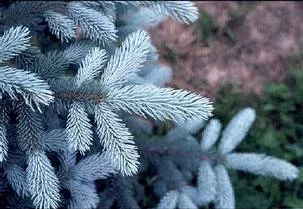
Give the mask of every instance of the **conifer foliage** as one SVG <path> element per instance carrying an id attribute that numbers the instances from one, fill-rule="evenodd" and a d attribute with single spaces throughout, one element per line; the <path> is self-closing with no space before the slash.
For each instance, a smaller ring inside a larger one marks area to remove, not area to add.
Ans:
<path id="1" fill-rule="evenodd" d="M 240 153 L 231 153 L 244 137 L 254 119 L 254 112 L 248 109 L 235 118 L 223 133 L 217 156 L 224 156 L 225 160 L 214 165 L 212 157 L 196 164 L 196 159 L 189 163 L 181 162 L 182 171 L 179 172 L 178 159 L 166 159 L 159 163 L 157 156 L 150 158 L 150 148 L 162 153 L 162 145 L 169 142 L 172 146 L 168 149 L 171 154 L 175 151 L 190 148 L 193 139 L 186 139 L 193 131 L 201 128 L 201 123 L 212 115 L 213 106 L 208 99 L 188 91 L 161 87 L 170 77 L 169 69 L 157 63 L 157 53 L 145 29 L 167 18 L 186 23 L 194 22 L 198 17 L 198 11 L 193 2 L 185 1 L 12 1 L 0 4 L 2 12 L 0 28 L 0 87 L 1 91 L 0 110 L 0 143 L 1 183 L 0 192 L 5 194 L 5 200 L 0 203 L 0 207 L 21 208 L 109 208 L 115 205 L 121 208 L 140 208 L 133 190 L 139 193 L 140 187 L 138 180 L 140 173 L 151 164 L 155 164 L 161 176 L 166 176 L 160 182 L 156 193 L 162 195 L 158 208 L 195 208 L 199 205 L 215 201 L 218 207 L 234 207 L 233 192 L 226 168 L 231 168 L 263 175 L 268 175 L 284 180 L 297 178 L 297 169 L 287 162 L 260 154 Z M 207 153 L 215 143 L 220 131 L 220 123 L 213 119 L 205 130 L 199 151 Z M 164 139 L 156 142 L 148 137 L 151 133 L 153 122 L 166 120 L 175 123 L 176 127 Z M 199 169 L 198 178 L 198 189 L 187 185 L 182 175 L 188 175 L 188 171 L 198 165 Z M 170 186 L 167 172 L 172 172 L 173 179 L 178 179 L 175 189 Z M 168 138 L 179 132 L 177 141 Z M 243 163 L 242 159 L 250 160 L 250 163 Z M 196 189 L 201 196 L 194 196 Z"/>
<path id="2" fill-rule="evenodd" d="M 163 148 L 158 150 L 157 154 L 152 154 L 147 158 L 159 158 L 168 160 L 173 166 L 168 166 L 164 169 L 160 166 L 156 165 L 160 176 L 164 179 L 168 178 L 173 182 L 175 181 L 180 183 L 170 184 L 164 181 L 160 183 L 165 189 L 160 190 L 156 189 L 160 196 L 164 194 L 157 208 L 197 208 L 213 202 L 216 209 L 225 208 L 235 208 L 235 198 L 231 181 L 228 173 L 228 169 L 233 169 L 276 178 L 280 180 L 293 180 L 298 177 L 299 171 L 295 166 L 283 160 L 263 154 L 253 153 L 243 153 L 233 152 L 237 146 L 245 137 L 255 119 L 255 111 L 251 108 L 245 108 L 236 114 L 220 135 L 222 124 L 216 119 L 210 120 L 202 133 L 200 144 L 189 134 L 185 130 L 182 139 L 177 139 L 178 143 L 182 143 L 184 153 L 177 150 L 178 144 L 167 153 Z M 188 170 L 183 171 L 179 169 L 180 165 L 184 167 L 184 164 L 194 164 L 189 170 L 196 173 L 197 185 L 191 185 L 189 182 L 194 178 L 188 175 Z M 163 138 L 161 146 L 168 146 L 176 137 L 177 132 L 173 130 L 168 137 Z M 173 156 L 181 154 L 188 155 L 186 159 L 177 159 Z M 169 173 L 179 173 L 178 179 L 173 175 L 163 177 Z M 221 138 L 216 149 L 215 145 L 221 134 Z M 145 153 L 151 153 L 150 148 L 146 148 Z M 181 140 L 187 140 L 187 143 L 182 142 Z M 150 143 L 148 147 L 154 147 Z M 188 154 L 186 150 L 191 150 Z M 173 207 L 170 205 L 175 202 Z M 156 184 L 156 187 L 160 186 Z"/>

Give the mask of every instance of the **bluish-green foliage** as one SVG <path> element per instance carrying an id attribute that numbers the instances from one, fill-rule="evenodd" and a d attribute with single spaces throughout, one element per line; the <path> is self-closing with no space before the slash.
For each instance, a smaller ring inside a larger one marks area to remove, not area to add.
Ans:
<path id="1" fill-rule="evenodd" d="M 252 172 L 258 174 L 272 176 L 282 180 L 295 179 L 298 175 L 298 169 L 285 161 L 259 154 L 234 153 L 234 149 L 242 141 L 255 118 L 254 110 L 248 108 L 239 113 L 224 130 L 217 149 L 213 148 L 219 135 L 220 123 L 212 120 L 205 131 L 200 145 L 192 135 L 201 129 L 204 120 L 212 115 L 213 106 L 208 99 L 188 91 L 161 87 L 170 77 L 169 71 L 157 63 L 158 56 L 145 29 L 158 23 L 168 16 L 183 23 L 189 23 L 198 19 L 198 10 L 192 2 L 182 1 L 136 1 L 132 2 L 122 1 L 51 1 L 43 2 L 31 1 L 23 2 L 17 1 L 2 4 L 0 48 L 0 87 L 1 91 L 0 134 L 1 190 L 5 197 L 0 206 L 15 208 L 110 208 L 114 206 L 122 208 L 140 208 L 140 198 L 143 187 L 139 181 L 141 174 L 153 168 L 152 174 L 157 174 L 160 178 L 154 183 L 155 194 L 161 197 L 158 208 L 192 208 L 214 202 L 217 208 L 234 207 L 234 195 L 227 168 Z M 176 126 L 166 136 L 156 138 L 152 137 L 156 121 L 170 121 Z M 198 185 L 188 184 L 194 177 L 198 174 Z M 249 160 L 251 164 L 243 164 L 242 158 Z"/>
<path id="2" fill-rule="evenodd" d="M 236 114 L 223 130 L 220 122 L 215 119 L 210 120 L 204 128 L 200 138 L 195 138 L 199 132 L 203 123 L 202 121 L 185 125 L 171 130 L 164 136 L 150 138 L 145 141 L 138 142 L 141 149 L 144 163 L 141 172 L 151 173 L 156 172 L 152 175 L 157 176 L 152 185 L 154 193 L 161 200 L 157 208 L 198 208 L 213 203 L 216 208 L 236 208 L 237 203 L 232 183 L 228 171 L 233 170 L 248 172 L 258 175 L 273 177 L 280 180 L 293 180 L 297 178 L 299 174 L 299 170 L 293 165 L 283 160 L 270 156 L 252 151 L 238 152 L 237 147 L 246 136 L 255 119 L 255 111 L 251 108 L 245 108 Z"/>

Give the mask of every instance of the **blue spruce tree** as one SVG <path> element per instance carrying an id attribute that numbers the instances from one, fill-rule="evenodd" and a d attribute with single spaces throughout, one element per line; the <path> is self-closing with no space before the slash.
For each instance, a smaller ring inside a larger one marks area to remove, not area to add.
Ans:
<path id="1" fill-rule="evenodd" d="M 69 208 L 73 209 L 86 208 L 139 208 L 144 188 L 139 182 L 140 177 L 152 167 L 160 178 L 153 184 L 155 194 L 161 199 L 157 208 L 194 208 L 214 202 L 217 208 L 227 207 L 233 208 L 235 204 L 233 191 L 226 168 L 230 168 L 275 177 L 282 180 L 293 179 L 298 176 L 297 168 L 286 162 L 275 158 L 253 153 L 231 153 L 243 139 L 255 117 L 254 111 L 250 109 L 244 110 L 235 117 L 224 131 L 218 149 L 212 148 L 218 138 L 221 125 L 217 120 L 211 120 L 204 131 L 200 145 L 191 135 L 202 128 L 204 121 L 212 115 L 213 106 L 208 99 L 189 91 L 161 87 L 171 76 L 170 69 L 157 63 L 157 52 L 145 30 L 167 18 L 186 23 L 194 22 L 198 17 L 198 10 L 192 2 L 184 1 L 8 1 L 0 4 L 2 14 L 0 25 L 0 87 L 1 91 L 0 110 L 0 141 L 1 183 L 0 192 L 5 194 L 0 206 L 14 208 Z M 158 121 L 170 121 L 176 126 L 163 137 L 153 136 L 153 126 Z M 199 185 L 190 185 L 189 181 L 193 178 L 192 171 L 196 171 Z M 178 152 L 195 156 L 190 158 L 178 157 Z"/>

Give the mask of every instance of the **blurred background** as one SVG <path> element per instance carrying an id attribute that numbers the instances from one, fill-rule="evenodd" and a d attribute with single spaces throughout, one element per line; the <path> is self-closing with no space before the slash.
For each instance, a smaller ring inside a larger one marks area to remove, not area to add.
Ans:
<path id="1" fill-rule="evenodd" d="M 200 18 L 196 23 L 189 25 L 180 24 L 175 21 L 169 20 L 150 30 L 153 41 L 159 51 L 161 62 L 172 67 L 173 71 L 173 80 L 166 85 L 198 92 L 204 96 L 209 97 L 215 106 L 214 117 L 219 119 L 226 124 L 238 110 L 248 106 L 254 107 L 257 112 L 257 119 L 247 138 L 239 147 L 237 151 L 256 152 L 262 152 L 288 160 L 301 168 L 299 179 L 293 182 L 280 182 L 276 180 L 239 172 L 232 172 L 231 174 L 235 189 L 237 208 L 303 208 L 303 177 L 302 173 L 303 157 L 303 20 L 303 2 L 203 2 L 195 1 L 200 11 Z"/>

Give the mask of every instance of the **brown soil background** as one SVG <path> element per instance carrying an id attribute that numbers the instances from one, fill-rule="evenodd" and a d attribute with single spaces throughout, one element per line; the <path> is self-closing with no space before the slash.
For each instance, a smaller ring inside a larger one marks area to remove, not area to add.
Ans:
<path id="1" fill-rule="evenodd" d="M 264 83 L 283 81 L 288 69 L 286 58 L 296 53 L 300 50 L 303 37 L 303 3 L 299 2 L 203 2 L 195 1 L 200 10 L 208 13 L 217 23 L 218 28 L 211 40 L 209 46 L 203 41 L 201 35 L 199 21 L 190 25 L 185 25 L 168 19 L 156 27 L 150 30 L 153 42 L 159 50 L 160 57 L 160 61 L 172 67 L 173 71 L 173 78 L 169 86 L 186 89 L 197 92 L 214 99 L 219 89 L 227 84 L 232 83 L 236 85 L 243 91 L 247 93 L 255 93 L 262 96 Z M 241 12 L 245 17 L 244 21 L 233 27 L 232 31 L 236 34 L 237 40 L 234 44 L 224 34 L 224 28 L 226 28 L 232 17 L 231 12 Z"/>

